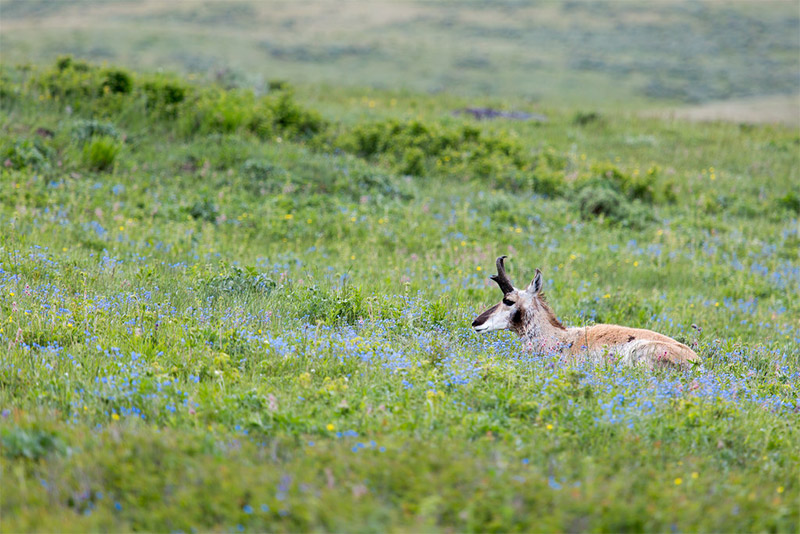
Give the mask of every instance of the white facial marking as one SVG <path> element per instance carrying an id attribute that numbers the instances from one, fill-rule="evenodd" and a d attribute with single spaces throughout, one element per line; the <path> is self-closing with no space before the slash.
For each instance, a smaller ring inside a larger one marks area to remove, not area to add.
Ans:
<path id="1" fill-rule="evenodd" d="M 489 332 L 506 329 L 509 325 L 510 314 L 505 309 L 505 313 L 499 308 L 481 324 L 473 327 L 476 332 Z"/>

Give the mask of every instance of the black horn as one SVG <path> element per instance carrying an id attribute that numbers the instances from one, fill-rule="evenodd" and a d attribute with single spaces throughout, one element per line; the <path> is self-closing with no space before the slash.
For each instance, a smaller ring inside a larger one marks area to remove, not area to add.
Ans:
<path id="1" fill-rule="evenodd" d="M 494 280 L 499 286 L 505 295 L 506 294 L 513 292 L 514 288 L 504 269 L 504 260 L 506 257 L 505 255 L 497 258 L 496 262 L 496 266 L 498 274 L 490 276 L 490 279 Z"/>

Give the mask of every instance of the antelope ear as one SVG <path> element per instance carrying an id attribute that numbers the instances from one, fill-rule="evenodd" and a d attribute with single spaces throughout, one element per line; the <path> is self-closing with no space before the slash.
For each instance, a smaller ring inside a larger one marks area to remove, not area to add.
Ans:
<path id="1" fill-rule="evenodd" d="M 541 293 L 543 288 L 543 282 L 541 270 L 537 268 L 536 273 L 533 279 L 529 285 L 526 289 L 526 292 L 533 295 L 537 295 Z"/>

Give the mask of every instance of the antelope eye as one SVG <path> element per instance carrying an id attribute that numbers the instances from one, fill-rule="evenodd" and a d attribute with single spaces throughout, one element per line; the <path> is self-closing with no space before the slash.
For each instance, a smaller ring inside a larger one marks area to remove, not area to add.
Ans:
<path id="1" fill-rule="evenodd" d="M 515 302 L 506 298 L 503 298 L 502 301 L 506 306 L 512 306 L 516 303 Z"/>

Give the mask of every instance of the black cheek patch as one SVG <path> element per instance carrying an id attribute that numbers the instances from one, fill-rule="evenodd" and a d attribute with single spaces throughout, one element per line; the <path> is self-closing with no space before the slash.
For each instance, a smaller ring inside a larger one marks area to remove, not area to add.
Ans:
<path id="1" fill-rule="evenodd" d="M 521 309 L 517 309 L 514 314 L 512 318 L 512 324 L 516 325 L 520 325 L 522 322 L 522 311 Z"/>
<path id="2" fill-rule="evenodd" d="M 630 336 L 628 337 L 627 342 L 630 342 L 636 339 L 636 337 L 632 335 L 628 335 Z"/>
<path id="3" fill-rule="evenodd" d="M 482 313 L 473 321 L 472 326 L 475 327 L 482 325 L 491 315 L 494 311 L 498 308 L 499 304 L 496 304 Z"/>

